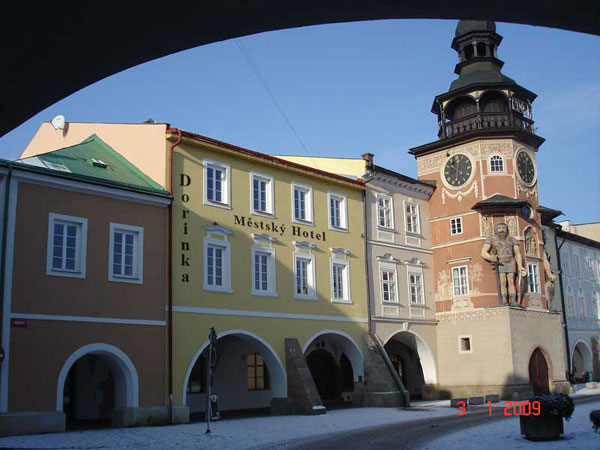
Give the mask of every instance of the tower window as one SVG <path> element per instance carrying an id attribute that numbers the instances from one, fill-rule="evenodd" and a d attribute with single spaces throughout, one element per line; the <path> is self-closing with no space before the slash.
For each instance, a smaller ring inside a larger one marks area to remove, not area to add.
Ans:
<path id="1" fill-rule="evenodd" d="M 480 42 L 478 43 L 477 44 L 477 56 L 480 57 L 485 57 L 486 55 L 486 47 L 485 43 L 481 42 Z"/>
<path id="2" fill-rule="evenodd" d="M 474 49 L 472 45 L 470 44 L 468 45 L 466 45 L 464 49 L 464 53 L 466 60 L 467 60 L 471 59 L 474 55 Z"/>
<path id="3" fill-rule="evenodd" d="M 490 158 L 490 171 L 498 173 L 499 172 L 504 172 L 504 162 L 502 157 L 498 155 L 495 155 Z"/>
<path id="4" fill-rule="evenodd" d="M 472 351 L 472 347 L 471 336 L 459 336 L 459 353 L 471 353 Z"/>
<path id="5" fill-rule="evenodd" d="M 459 218 L 455 218 L 451 219 L 451 235 L 463 234 L 462 217 L 457 217 Z"/>

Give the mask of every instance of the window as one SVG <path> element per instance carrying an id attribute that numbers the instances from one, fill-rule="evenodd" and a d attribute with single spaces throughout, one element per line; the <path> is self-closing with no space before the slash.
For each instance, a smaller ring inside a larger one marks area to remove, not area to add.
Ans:
<path id="1" fill-rule="evenodd" d="M 47 275 L 62 276 L 80 278 L 85 278 L 86 274 L 86 254 L 87 232 L 87 219 L 51 213 L 50 212 L 49 216 L 47 255 Z"/>
<path id="2" fill-rule="evenodd" d="M 255 245 L 252 251 L 252 294 L 259 296 L 268 296 L 273 297 L 277 296 L 275 278 L 275 250 L 271 248 Z"/>
<path id="3" fill-rule="evenodd" d="M 204 358 L 200 356 L 194 365 L 191 371 L 187 387 L 187 393 L 204 393 L 206 384 L 206 371 Z"/>
<path id="4" fill-rule="evenodd" d="M 579 278 L 580 276 L 580 259 L 579 255 L 575 255 L 573 256 L 574 260 L 574 265 L 575 277 Z"/>
<path id="5" fill-rule="evenodd" d="M 594 319 L 596 320 L 600 320 L 600 294 L 596 293 L 595 300 L 594 298 L 593 305 L 593 309 Z"/>
<path id="6" fill-rule="evenodd" d="M 395 267 L 390 265 L 382 265 L 380 269 L 381 289 L 381 298 L 382 302 L 391 302 L 398 303 L 397 286 L 397 275 Z"/>
<path id="7" fill-rule="evenodd" d="M 490 172 L 504 172 L 504 162 L 502 157 L 498 155 L 495 155 L 490 158 Z"/>
<path id="8" fill-rule="evenodd" d="M 272 215 L 274 211 L 273 206 L 273 178 L 267 175 L 252 173 L 250 174 L 251 186 L 251 212 L 255 214 L 264 215 Z"/>
<path id="9" fill-rule="evenodd" d="M 406 232 L 419 234 L 420 230 L 419 217 L 419 212 L 418 205 L 414 203 L 406 202 L 405 205 L 405 224 Z"/>
<path id="10" fill-rule="evenodd" d="M 344 259 L 339 259 L 335 257 L 331 259 L 331 282 L 332 302 L 345 303 L 351 303 L 350 290 L 350 285 L 349 262 Z"/>
<path id="11" fill-rule="evenodd" d="M 589 280 L 593 281 L 594 279 L 594 273 L 593 262 L 592 258 L 587 258 L 587 263 L 589 274 Z"/>
<path id="12" fill-rule="evenodd" d="M 459 349 L 459 353 L 472 353 L 472 340 L 471 336 L 459 336 L 458 339 Z"/>
<path id="13" fill-rule="evenodd" d="M 575 317 L 574 302 L 574 297 L 572 296 L 568 296 L 567 301 L 567 312 L 569 317 Z"/>
<path id="14" fill-rule="evenodd" d="M 563 271 L 566 276 L 570 276 L 571 275 L 569 266 L 568 261 L 568 254 L 566 251 L 562 252 L 561 253 L 561 263 Z"/>
<path id="15" fill-rule="evenodd" d="M 462 217 L 458 217 L 458 218 L 451 219 L 451 235 L 453 235 L 462 234 L 463 230 L 462 223 Z"/>
<path id="16" fill-rule="evenodd" d="M 580 289 L 578 300 L 578 314 L 579 318 L 586 318 L 585 300 L 582 289 L 581 291 Z"/>
<path id="17" fill-rule="evenodd" d="M 540 293 L 539 278 L 539 269 L 537 264 L 528 263 L 528 292 L 538 294 Z"/>
<path id="18" fill-rule="evenodd" d="M 423 283 L 422 274 L 418 273 L 414 273 L 408 272 L 409 286 L 410 304 L 424 304 L 423 287 Z"/>
<path id="19" fill-rule="evenodd" d="M 229 208 L 230 206 L 230 166 L 214 161 L 204 160 L 204 178 L 205 182 L 204 197 L 204 203 L 214 206 Z"/>
<path id="20" fill-rule="evenodd" d="M 293 183 L 292 187 L 293 221 L 297 222 L 310 223 L 312 224 L 313 220 L 312 189 L 310 186 L 306 186 Z"/>
<path id="21" fill-rule="evenodd" d="M 377 199 L 378 215 L 378 226 L 386 228 L 394 228 L 393 219 L 393 213 L 392 198 L 384 195 L 378 195 Z"/>
<path id="22" fill-rule="evenodd" d="M 109 263 L 109 280 L 117 282 L 143 283 L 143 236 L 144 232 L 143 227 L 141 227 L 112 223 L 110 224 Z"/>
<path id="23" fill-rule="evenodd" d="M 328 193 L 329 207 L 329 220 L 330 228 L 334 230 L 343 231 L 347 230 L 347 224 L 346 197 L 341 195 L 332 193 Z"/>
<path id="24" fill-rule="evenodd" d="M 454 296 L 460 296 L 469 295 L 468 280 L 468 270 L 467 266 L 461 266 L 459 267 L 455 267 L 452 269 L 453 279 L 453 286 Z"/>
<path id="25" fill-rule="evenodd" d="M 315 275 L 314 257 L 312 254 L 302 253 L 294 253 L 294 297 L 299 299 L 316 300 Z"/>
<path id="26" fill-rule="evenodd" d="M 205 226 L 208 235 L 204 239 L 204 290 L 232 293 L 231 284 L 231 248 L 228 236 L 232 234 L 232 230 L 216 225 Z"/>
<path id="27" fill-rule="evenodd" d="M 247 380 L 247 387 L 249 391 L 266 390 L 270 389 L 269 374 L 262 357 L 258 352 L 250 355 L 246 357 Z"/>

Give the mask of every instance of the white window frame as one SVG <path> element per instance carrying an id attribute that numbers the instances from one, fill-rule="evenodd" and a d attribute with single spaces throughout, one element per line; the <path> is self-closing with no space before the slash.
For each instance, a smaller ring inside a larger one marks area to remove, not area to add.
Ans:
<path id="1" fill-rule="evenodd" d="M 473 340 L 472 335 L 460 335 L 462 336 L 458 336 L 458 353 L 460 354 L 464 354 L 473 353 Z M 462 339 L 468 339 L 469 341 L 469 350 L 462 350 Z"/>
<path id="2" fill-rule="evenodd" d="M 462 217 L 458 217 L 450 219 L 450 229 L 451 233 L 449 233 L 453 236 L 456 235 L 463 234 L 463 224 Z"/>
<path id="3" fill-rule="evenodd" d="M 408 267 L 407 274 L 408 296 L 410 306 L 417 306 L 421 305 L 421 306 L 425 305 L 424 279 L 423 281 L 424 274 L 422 270 L 416 270 L 413 268 Z M 411 275 L 418 276 L 420 281 L 420 301 L 413 302 L 411 289 L 411 281 L 410 279 Z"/>
<path id="4" fill-rule="evenodd" d="M 461 265 L 463 266 L 452 267 L 452 277 L 453 297 L 463 297 L 469 295 L 469 282 L 468 265 Z M 458 287 L 455 283 L 456 277 L 454 275 L 457 270 L 459 275 L 458 279 L 461 280 L 461 283 Z M 465 283 L 463 287 L 462 280 L 462 276 L 460 273 L 460 269 L 465 268 L 465 275 L 464 273 Z M 457 286 L 461 292 L 458 294 L 456 294 L 456 290 Z M 463 290 L 466 290 L 466 293 L 463 293 Z"/>
<path id="5" fill-rule="evenodd" d="M 316 288 L 315 265 L 315 256 L 311 253 L 305 253 L 295 252 L 293 256 L 293 266 L 294 288 L 294 298 L 301 300 L 317 300 Z M 298 293 L 297 274 L 297 260 L 302 260 L 307 261 L 308 265 L 307 266 L 307 294 Z"/>
<path id="6" fill-rule="evenodd" d="M 250 186 L 250 210 L 251 214 L 269 217 L 274 217 L 275 206 L 274 201 L 274 180 L 273 176 L 266 174 L 252 171 L 249 178 Z M 265 194 L 266 206 L 266 211 L 256 210 L 254 206 L 254 180 L 258 178 L 266 182 L 266 190 Z"/>
<path id="7" fill-rule="evenodd" d="M 203 289 L 206 291 L 229 293 L 233 293 L 231 285 L 231 244 L 228 237 L 232 232 L 224 227 L 216 226 L 206 226 L 207 235 L 203 241 Z M 214 284 L 209 284 L 208 261 L 208 250 L 209 246 L 222 248 L 222 286 L 218 286 Z"/>
<path id="8" fill-rule="evenodd" d="M 330 230 L 338 231 L 343 232 L 348 232 L 347 205 L 347 199 L 346 195 L 341 194 L 333 192 L 328 192 L 327 197 L 328 224 Z M 340 226 L 337 226 L 332 223 L 331 206 L 331 202 L 332 198 L 340 199 Z"/>
<path id="9" fill-rule="evenodd" d="M 251 266 L 252 280 L 251 293 L 253 296 L 270 297 L 277 297 L 276 286 L 275 250 L 275 249 L 255 244 L 252 248 L 251 257 Z M 255 270 L 255 255 L 258 253 L 268 255 L 267 264 L 267 289 L 265 290 L 255 288 L 256 277 Z"/>
<path id="10" fill-rule="evenodd" d="M 307 225 L 314 225 L 313 206 L 313 190 L 312 186 L 302 184 L 293 182 L 291 184 L 291 202 L 292 222 Z M 306 191 L 305 206 L 306 214 L 306 218 L 304 219 L 296 217 L 295 198 L 295 194 L 296 190 Z"/>
<path id="11" fill-rule="evenodd" d="M 538 264 L 534 263 L 527 263 L 527 274 L 528 292 L 531 294 L 540 294 L 540 285 L 539 268 Z"/>
<path id="12" fill-rule="evenodd" d="M 333 248 L 332 251 L 333 256 L 330 259 L 330 281 L 331 303 L 341 303 L 348 304 L 352 303 L 351 296 L 350 264 L 346 257 L 349 253 L 347 250 L 339 248 Z M 343 266 L 342 277 L 343 298 L 336 298 L 334 294 L 334 265 L 339 265 Z"/>
<path id="13" fill-rule="evenodd" d="M 502 174 L 506 172 L 506 166 L 505 162 L 504 157 L 498 154 L 495 154 L 490 156 L 489 161 L 489 173 L 492 174 L 497 174 L 501 173 Z M 492 160 L 495 158 L 499 158 L 501 163 L 502 169 L 503 170 L 493 170 L 494 165 L 493 167 Z"/>
<path id="14" fill-rule="evenodd" d="M 385 229 L 394 229 L 394 214 L 393 197 L 382 193 L 376 195 L 377 204 L 376 202 L 377 212 L 377 227 Z M 380 213 L 383 208 L 384 214 L 384 220 L 385 218 L 385 211 L 389 211 L 389 215 L 388 219 L 389 224 L 382 225 L 380 222 Z M 382 208 L 380 204 L 380 199 L 389 201 L 389 208 L 384 207 Z"/>
<path id="15" fill-rule="evenodd" d="M 86 278 L 86 263 L 87 241 L 87 225 L 89 221 L 85 218 L 53 213 L 49 213 L 47 248 L 47 263 L 46 274 L 52 276 L 56 276 L 76 278 Z M 75 225 L 77 228 L 76 251 L 75 270 L 53 268 L 54 227 L 56 222 L 68 225 Z"/>
<path id="16" fill-rule="evenodd" d="M 399 304 L 398 289 L 399 287 L 397 269 L 396 264 L 390 263 L 380 262 L 379 265 L 380 291 L 380 298 L 382 303 L 386 304 L 390 303 L 395 304 Z M 393 281 L 395 286 L 393 298 L 386 300 L 384 298 L 384 285 L 383 272 L 389 272 L 393 274 L 394 279 Z"/>
<path id="17" fill-rule="evenodd" d="M 203 162 L 203 204 L 227 209 L 231 209 L 231 169 L 229 165 L 221 162 L 205 159 Z M 224 174 L 225 180 L 222 180 L 222 201 L 220 202 L 208 198 L 207 170 L 209 166 L 212 168 L 216 168 L 222 170 Z"/>
<path id="18" fill-rule="evenodd" d="M 143 257 L 144 235 L 144 227 L 115 223 L 110 222 L 109 230 L 109 263 L 108 267 L 109 281 L 139 284 L 143 284 Z M 129 233 L 134 235 L 133 275 L 129 276 L 125 275 L 118 275 L 113 273 L 114 253 L 114 240 L 116 232 L 122 232 Z"/>
<path id="19" fill-rule="evenodd" d="M 403 202 L 404 210 L 405 232 L 411 234 L 420 234 L 420 209 L 418 204 L 412 201 L 405 201 Z M 416 213 L 414 214 L 416 217 L 416 230 L 408 230 L 408 222 L 407 218 L 408 214 L 407 211 L 407 206 L 412 206 L 416 207 Z"/>

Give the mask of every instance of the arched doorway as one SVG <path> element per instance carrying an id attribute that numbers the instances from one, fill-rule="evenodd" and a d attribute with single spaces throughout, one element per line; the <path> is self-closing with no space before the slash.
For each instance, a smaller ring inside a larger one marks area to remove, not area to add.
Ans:
<path id="1" fill-rule="evenodd" d="M 329 403 L 341 400 L 342 386 L 342 376 L 341 371 L 332 354 L 326 350 L 319 348 L 309 353 L 306 358 L 307 364 L 319 394 L 323 403 Z"/>
<path id="2" fill-rule="evenodd" d="M 287 382 L 284 368 L 278 356 L 270 345 L 263 338 L 244 330 L 229 330 L 218 334 L 214 355 L 216 359 L 212 392 L 218 396 L 220 410 L 229 414 L 246 414 L 268 412 L 273 398 L 287 398 Z M 208 342 L 205 342 L 196 353 L 189 364 L 183 388 L 183 398 L 194 418 L 203 419 L 206 408 L 208 353 Z"/>
<path id="3" fill-rule="evenodd" d="M 362 382 L 364 374 L 364 358 L 362 352 L 352 337 L 342 332 L 334 330 L 324 330 L 308 340 L 303 349 L 307 364 L 322 401 L 328 407 L 339 405 L 351 401 L 356 382 Z"/>
<path id="4" fill-rule="evenodd" d="M 412 332 L 402 331 L 389 338 L 384 347 L 394 366 L 402 380 L 404 385 L 411 395 L 411 399 L 418 399 L 422 398 L 424 384 L 436 384 L 436 378 L 435 365 L 432 352 L 424 340 Z"/>
<path id="5" fill-rule="evenodd" d="M 577 384 L 580 383 L 586 383 L 589 379 L 589 375 L 593 369 L 593 361 L 592 350 L 581 340 L 576 342 L 572 352 L 572 382 Z"/>
<path id="6" fill-rule="evenodd" d="M 106 426 L 110 425 L 114 408 L 133 408 L 138 407 L 138 378 L 136 369 L 127 355 L 116 347 L 106 344 L 98 343 L 84 346 L 73 353 L 65 362 L 58 376 L 57 393 L 57 411 L 64 411 L 67 417 L 67 427 L 76 428 L 90 426 Z"/>
<path id="7" fill-rule="evenodd" d="M 550 394 L 549 381 L 549 374 L 548 365 L 545 357 L 539 347 L 532 353 L 529 363 L 529 380 L 533 389 L 534 395 Z"/>

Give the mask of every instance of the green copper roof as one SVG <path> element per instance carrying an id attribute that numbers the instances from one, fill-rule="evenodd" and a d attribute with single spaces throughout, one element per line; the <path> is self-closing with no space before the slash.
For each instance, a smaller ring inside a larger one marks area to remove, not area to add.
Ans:
<path id="1" fill-rule="evenodd" d="M 95 181 L 159 194 L 168 195 L 167 191 L 160 185 L 142 172 L 135 166 L 94 134 L 78 144 L 18 161 L 33 166 L 58 172 L 62 175 L 87 181 Z"/>
<path id="2" fill-rule="evenodd" d="M 457 25 L 455 36 L 459 36 L 475 31 L 485 31 L 496 32 L 496 26 L 495 22 L 491 21 L 462 20 L 460 20 Z"/>

